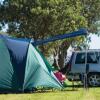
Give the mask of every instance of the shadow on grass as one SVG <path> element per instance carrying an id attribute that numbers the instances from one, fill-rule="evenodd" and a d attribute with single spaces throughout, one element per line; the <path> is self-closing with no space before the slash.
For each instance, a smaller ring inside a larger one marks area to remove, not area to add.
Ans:
<path id="1" fill-rule="evenodd" d="M 47 88 L 49 89 L 42 88 L 44 89 L 38 89 L 35 91 L 28 91 L 20 92 L 10 91 L 12 92 L 6 91 L 0 91 L 0 94 L 27 94 L 40 93 L 51 93 L 64 92 L 62 91 L 66 92 L 65 91 L 71 92 L 74 91 L 72 92 L 76 91 L 80 91 L 80 88 L 83 88 L 84 90 L 84 86 L 82 85 L 73 85 L 75 86 L 71 85 L 69 85 L 67 86 L 62 89 L 57 89 L 51 88 L 53 89 L 49 88 L 51 89 Z M 100 87 L 88 87 L 91 88 L 100 88 Z"/>

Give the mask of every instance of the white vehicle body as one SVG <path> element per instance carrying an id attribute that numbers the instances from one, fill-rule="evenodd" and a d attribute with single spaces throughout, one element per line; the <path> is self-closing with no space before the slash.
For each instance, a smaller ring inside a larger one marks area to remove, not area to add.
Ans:
<path id="1" fill-rule="evenodd" d="M 76 79 L 74 80 L 80 80 L 80 75 L 85 74 L 83 73 L 87 73 L 88 75 L 88 78 L 93 78 L 88 81 L 92 81 L 93 82 L 88 84 L 93 85 L 92 83 L 95 81 L 98 81 L 98 83 L 94 83 L 94 85 L 100 84 L 100 50 L 84 50 L 82 51 L 74 51 L 73 54 L 72 60 L 70 66 L 71 64 L 70 69 L 68 76 L 69 80 L 72 80 L 72 75 L 73 75 L 77 76 L 75 77 Z M 87 67 L 86 69 L 87 66 L 88 64 L 88 73 L 87 72 Z M 96 79 L 97 78 L 99 79 Z"/>

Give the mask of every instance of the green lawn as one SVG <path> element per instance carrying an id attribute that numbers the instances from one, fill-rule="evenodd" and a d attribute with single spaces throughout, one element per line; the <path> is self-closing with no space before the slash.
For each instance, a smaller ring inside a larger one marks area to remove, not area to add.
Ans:
<path id="1" fill-rule="evenodd" d="M 25 94 L 0 94 L 0 100 L 100 100 L 100 88 L 91 88 L 88 90 L 87 91 L 82 88 L 79 88 L 73 91 L 72 92 L 72 88 L 68 88 L 68 89 L 66 88 L 65 90 L 61 91 L 55 91 L 57 90 L 53 91 L 45 92 L 41 93 L 37 93 Z"/>

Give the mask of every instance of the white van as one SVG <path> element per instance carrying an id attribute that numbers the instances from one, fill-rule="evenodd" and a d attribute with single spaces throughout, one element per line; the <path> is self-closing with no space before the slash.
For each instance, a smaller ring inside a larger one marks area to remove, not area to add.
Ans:
<path id="1" fill-rule="evenodd" d="M 72 55 L 71 61 L 69 63 L 67 67 L 69 68 L 67 69 L 70 69 L 68 73 L 68 75 L 67 75 L 69 80 L 72 80 L 72 76 L 74 75 L 74 80 L 81 80 L 83 74 L 86 73 L 87 73 L 88 77 L 88 84 L 92 86 L 99 86 L 100 84 L 100 50 L 84 50 L 82 51 L 74 51 Z M 88 65 L 88 70 L 87 68 Z"/>

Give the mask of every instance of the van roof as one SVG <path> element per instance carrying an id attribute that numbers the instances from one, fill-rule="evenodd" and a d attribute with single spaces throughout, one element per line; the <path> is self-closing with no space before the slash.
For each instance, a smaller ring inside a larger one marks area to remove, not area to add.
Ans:
<path id="1" fill-rule="evenodd" d="M 76 50 L 72 52 L 100 52 L 100 49 L 90 49 L 86 50 Z"/>

